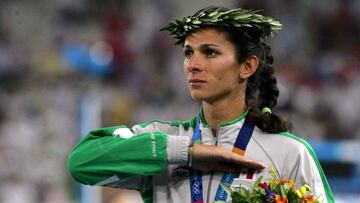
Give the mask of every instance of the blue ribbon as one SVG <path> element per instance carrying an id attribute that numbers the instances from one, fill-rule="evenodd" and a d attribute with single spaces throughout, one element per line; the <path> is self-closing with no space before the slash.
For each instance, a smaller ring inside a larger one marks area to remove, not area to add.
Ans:
<path id="1" fill-rule="evenodd" d="M 203 203 L 202 178 L 202 172 L 194 169 L 190 169 L 190 186 L 192 203 Z M 235 142 L 234 147 L 245 151 L 248 144 L 252 135 L 254 129 L 254 125 L 246 118 L 243 125 L 240 130 L 237 137 Z M 200 117 L 198 115 L 196 125 L 192 139 L 192 143 L 198 142 L 196 143 L 201 143 Z M 225 184 L 230 186 L 233 181 L 235 177 L 239 176 L 239 173 L 225 173 L 221 179 L 221 183 Z M 226 201 L 228 196 L 228 195 L 224 189 L 221 185 L 219 185 L 215 197 L 215 201 Z"/>

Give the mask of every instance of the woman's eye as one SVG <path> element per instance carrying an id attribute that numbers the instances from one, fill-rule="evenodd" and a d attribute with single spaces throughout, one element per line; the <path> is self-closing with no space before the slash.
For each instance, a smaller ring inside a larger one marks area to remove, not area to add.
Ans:
<path id="1" fill-rule="evenodd" d="M 206 53 L 207 57 L 212 57 L 216 56 L 217 53 L 213 50 L 209 49 L 205 51 L 207 52 Z"/>
<path id="2" fill-rule="evenodd" d="M 186 58 L 190 58 L 191 57 L 193 52 L 191 50 L 188 50 L 184 51 L 184 54 Z"/>

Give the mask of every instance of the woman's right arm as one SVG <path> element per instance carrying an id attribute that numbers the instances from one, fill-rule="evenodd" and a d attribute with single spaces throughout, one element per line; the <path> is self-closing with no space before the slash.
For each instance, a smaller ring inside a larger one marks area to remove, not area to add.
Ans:
<path id="1" fill-rule="evenodd" d="M 188 160 L 188 150 L 189 138 L 184 131 L 182 133 L 170 130 L 159 126 L 155 128 L 155 122 L 145 128 L 136 126 L 132 129 L 122 126 L 106 128 L 100 128 L 92 131 L 81 140 L 68 157 L 68 169 L 73 178 L 79 182 L 88 185 L 97 185 L 142 190 L 150 184 L 149 177 L 160 173 L 165 170 L 167 164 L 171 164 L 186 165 Z M 249 160 L 219 146 L 215 146 L 196 144 L 192 153 L 193 159 L 193 168 L 203 171 L 213 171 L 234 172 L 239 170 L 243 166 L 259 169 L 264 168 L 262 164 Z M 164 134 L 167 132 L 175 135 Z"/>
<path id="2" fill-rule="evenodd" d="M 68 158 L 68 169 L 73 178 L 79 182 L 88 185 L 103 185 L 108 186 L 142 190 L 139 187 L 147 186 L 146 177 L 162 172 L 166 168 L 167 162 L 167 154 L 166 150 L 167 142 L 167 136 L 161 132 L 145 132 L 136 134 L 130 129 L 123 126 L 116 126 L 118 127 L 100 128 L 92 131 L 83 138 L 70 154 Z"/>

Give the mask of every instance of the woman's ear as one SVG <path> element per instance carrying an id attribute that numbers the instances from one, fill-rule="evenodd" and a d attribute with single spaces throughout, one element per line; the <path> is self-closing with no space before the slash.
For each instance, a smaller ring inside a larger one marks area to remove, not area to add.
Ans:
<path id="1" fill-rule="evenodd" d="M 252 74 L 254 74 L 257 69 L 259 64 L 259 60 L 257 56 L 253 55 L 252 55 L 246 59 L 241 65 L 241 67 L 240 76 L 239 74 L 240 79 L 245 79 L 249 78 Z"/>

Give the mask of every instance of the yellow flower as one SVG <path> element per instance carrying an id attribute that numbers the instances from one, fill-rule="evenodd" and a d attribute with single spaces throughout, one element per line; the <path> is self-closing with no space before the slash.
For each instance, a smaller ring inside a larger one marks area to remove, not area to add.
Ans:
<path id="1" fill-rule="evenodd" d="M 298 196 L 299 197 L 301 198 L 302 196 L 301 192 L 299 190 L 295 190 L 295 192 Z"/>
<path id="2" fill-rule="evenodd" d="M 307 190 L 305 186 L 302 186 L 300 189 L 301 194 L 304 195 L 307 193 Z"/>
<path id="3" fill-rule="evenodd" d="M 281 181 L 280 179 L 280 184 L 284 184 L 283 185 L 287 184 L 290 188 L 294 188 L 295 184 L 293 180 L 289 179 L 282 179 Z"/>
<path id="4" fill-rule="evenodd" d="M 270 169 L 270 173 L 272 178 L 271 179 L 269 182 L 269 185 L 274 188 L 275 187 L 280 183 L 280 181 L 277 177 L 277 172 L 275 168 L 276 167 L 271 166 Z"/>
<path id="5" fill-rule="evenodd" d="M 270 169 L 270 173 L 272 178 L 275 179 L 277 178 L 277 172 L 275 168 L 276 167 L 271 166 Z"/>
<path id="6" fill-rule="evenodd" d="M 294 188 L 295 184 L 295 182 L 294 181 L 290 179 L 288 183 L 288 184 L 290 188 Z"/>
<path id="7" fill-rule="evenodd" d="M 311 191 L 311 187 L 308 185 L 306 184 L 300 188 L 300 191 L 303 196 L 307 194 L 307 193 Z"/>

